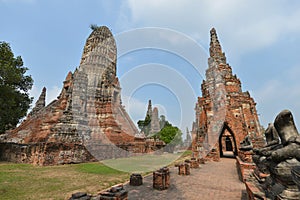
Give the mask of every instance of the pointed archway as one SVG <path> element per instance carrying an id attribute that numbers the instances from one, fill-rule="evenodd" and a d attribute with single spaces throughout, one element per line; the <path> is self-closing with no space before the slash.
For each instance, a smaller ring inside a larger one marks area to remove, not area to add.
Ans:
<path id="1" fill-rule="evenodd" d="M 237 153 L 237 148 L 235 136 L 233 132 L 226 122 L 225 122 L 222 128 L 221 132 L 219 136 L 219 149 L 220 157 L 224 157 L 228 156 L 224 154 L 225 150 L 227 152 L 232 152 L 232 156 L 236 156 L 238 152 Z"/>

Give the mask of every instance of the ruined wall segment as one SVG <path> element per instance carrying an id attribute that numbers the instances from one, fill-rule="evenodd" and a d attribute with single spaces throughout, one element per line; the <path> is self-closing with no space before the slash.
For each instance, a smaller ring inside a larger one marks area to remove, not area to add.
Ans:
<path id="1" fill-rule="evenodd" d="M 210 32 L 210 38 L 211 38 L 209 51 L 211 56 L 208 59 L 208 68 L 206 71 L 206 79 L 201 83 L 202 96 L 198 98 L 195 108 L 196 119 L 193 125 L 193 150 L 196 155 L 201 154 L 205 155 L 209 154 L 217 160 L 226 149 L 224 140 L 220 146 L 220 142 L 227 136 L 231 139 L 234 154 L 238 153 L 241 141 L 248 135 L 253 138 L 254 138 L 260 135 L 260 127 L 254 100 L 250 95 L 249 92 L 242 92 L 241 81 L 232 72 L 232 68 L 226 61 L 225 53 L 223 52 L 214 27 Z"/>

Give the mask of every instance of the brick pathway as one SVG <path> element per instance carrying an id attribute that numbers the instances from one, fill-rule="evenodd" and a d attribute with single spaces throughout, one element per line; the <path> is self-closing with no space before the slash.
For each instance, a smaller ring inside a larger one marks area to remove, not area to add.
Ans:
<path id="1" fill-rule="evenodd" d="M 141 199 L 149 200 L 156 199 L 165 200 L 163 199 L 176 200 L 184 199 L 195 200 L 242 200 L 247 199 L 245 196 L 245 187 L 243 183 L 239 181 L 235 164 L 235 159 L 222 158 L 220 162 L 209 162 L 203 165 L 198 169 L 191 169 L 191 175 L 187 176 L 179 176 L 175 167 L 170 168 L 171 174 L 171 184 L 169 189 L 162 191 L 154 190 L 152 187 L 152 175 L 151 175 L 143 179 L 144 185 L 135 187 L 128 184 L 124 186 L 129 192 L 128 199 L 132 200 Z"/>

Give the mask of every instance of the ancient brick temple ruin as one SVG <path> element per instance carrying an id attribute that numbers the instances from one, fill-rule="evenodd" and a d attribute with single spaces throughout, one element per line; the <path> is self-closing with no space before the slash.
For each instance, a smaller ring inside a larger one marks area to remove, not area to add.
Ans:
<path id="1" fill-rule="evenodd" d="M 143 124 L 143 126 L 139 128 L 141 128 L 142 133 L 149 137 L 157 133 L 161 130 L 159 119 L 158 108 L 156 107 L 155 106 L 152 110 L 152 102 L 153 101 L 149 100 L 146 114 L 145 118 L 144 123 L 150 123 L 148 124 Z"/>
<path id="2" fill-rule="evenodd" d="M 260 135 L 260 126 L 255 106 L 256 104 L 248 92 L 242 92 L 241 83 L 237 76 L 232 74 L 232 69 L 230 65 L 226 63 L 225 53 L 222 52 L 222 49 L 217 37 L 216 30 L 213 28 L 210 32 L 211 39 L 209 48 L 210 56 L 208 59 L 208 68 L 206 71 L 206 80 L 204 80 L 201 86 L 202 92 L 202 97 L 198 97 L 195 109 L 196 113 L 196 120 L 193 124 L 193 139 L 192 146 L 195 156 L 206 156 L 218 160 L 222 156 L 230 154 L 237 155 L 240 147 L 240 143 L 248 134 L 252 139 Z"/>
<path id="3" fill-rule="evenodd" d="M 148 142 L 143 138 L 138 138 L 134 137 L 139 134 L 137 129 L 122 105 L 120 93 L 121 89 L 116 73 L 117 51 L 114 38 L 110 30 L 106 27 L 95 27 L 86 42 L 81 60 L 80 65 L 73 73 L 69 72 L 63 84 L 63 87 L 58 97 L 47 106 L 45 104 L 46 89 L 44 88 L 41 95 L 32 111 L 26 118 L 17 128 L 6 133 L 0 142 L 0 160 L 29 163 L 44 165 L 85 162 L 110 158 L 127 156 L 132 153 L 139 153 L 150 152 L 162 146 L 162 143 Z"/>

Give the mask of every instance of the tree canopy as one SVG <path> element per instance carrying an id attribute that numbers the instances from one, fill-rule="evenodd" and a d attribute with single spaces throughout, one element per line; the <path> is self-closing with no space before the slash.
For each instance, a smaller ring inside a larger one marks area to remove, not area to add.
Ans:
<path id="1" fill-rule="evenodd" d="M 139 120 L 137 123 L 140 130 L 144 132 L 144 134 L 148 137 L 158 138 L 163 141 L 167 144 L 169 144 L 171 143 L 175 145 L 182 144 L 182 133 L 180 129 L 178 127 L 174 126 L 165 119 L 167 118 L 163 115 L 160 116 L 159 125 L 160 123 L 160 131 L 151 136 L 149 134 L 151 126 L 151 116 L 150 116 L 147 114 L 145 118 L 145 120 Z"/>
<path id="2" fill-rule="evenodd" d="M 0 134 L 6 132 L 4 131 L 13 128 L 18 124 L 19 120 L 25 116 L 32 100 L 29 96 L 28 91 L 32 88 L 33 80 L 31 76 L 26 74 L 28 68 L 24 67 L 22 58 L 19 55 L 15 58 L 9 44 L 5 42 L 0 42 Z"/>
<path id="3" fill-rule="evenodd" d="M 156 138 L 157 137 L 163 141 L 167 144 L 169 144 L 171 143 L 175 145 L 182 144 L 182 134 L 181 130 L 177 127 L 173 126 L 168 122 L 166 121 L 165 125 L 161 130 L 161 131 L 156 134 Z"/>
<path id="4" fill-rule="evenodd" d="M 151 121 L 151 117 L 147 114 L 144 120 L 140 120 L 137 122 L 138 126 L 143 133 L 147 136 L 149 136 L 150 133 L 148 132 L 150 132 L 151 124 L 150 125 Z"/>

